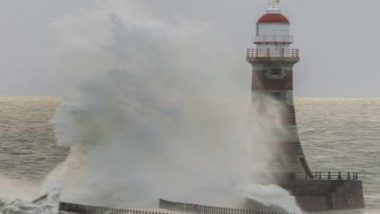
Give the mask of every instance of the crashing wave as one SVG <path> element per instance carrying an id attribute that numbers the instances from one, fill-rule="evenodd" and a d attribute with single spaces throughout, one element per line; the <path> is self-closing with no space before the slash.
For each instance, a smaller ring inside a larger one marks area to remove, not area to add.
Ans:
<path id="1" fill-rule="evenodd" d="M 3 214 L 56 214 L 58 213 L 59 205 L 59 194 L 56 192 L 45 195 L 31 202 L 26 201 L 21 199 L 16 199 L 10 202 L 8 202 L 4 200 L 0 200 L 0 213 Z"/>

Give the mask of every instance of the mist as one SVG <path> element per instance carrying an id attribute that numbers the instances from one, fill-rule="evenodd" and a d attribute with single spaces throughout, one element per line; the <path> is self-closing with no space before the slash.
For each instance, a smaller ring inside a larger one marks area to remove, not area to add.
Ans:
<path id="1" fill-rule="evenodd" d="M 58 145 L 70 147 L 70 153 L 66 161 L 56 168 L 45 182 L 45 190 L 60 189 L 62 200 L 80 203 L 129 208 L 156 208 L 159 198 L 220 206 L 244 207 L 248 197 L 270 206 L 276 206 L 291 211 L 300 211 L 294 200 L 286 191 L 273 185 L 269 162 L 272 158 L 271 145 L 266 142 L 276 142 L 271 132 L 272 124 L 281 126 L 278 104 L 272 100 L 265 101 L 271 103 L 265 114 L 257 113 L 259 105 L 252 105 L 250 91 L 242 89 L 233 72 L 239 72 L 237 64 L 240 55 L 232 53 L 228 45 L 228 37 L 214 37 L 216 32 L 209 32 L 208 25 L 182 16 L 173 21 L 168 21 L 165 17 L 140 9 L 145 7 L 141 1 L 138 5 L 133 1 L 115 1 L 100 1 L 96 7 L 77 16 L 69 16 L 54 25 L 61 42 L 57 49 L 63 60 L 61 69 L 67 69 L 75 73 L 92 73 L 92 77 L 67 92 L 65 99 L 52 122 L 55 126 Z"/>

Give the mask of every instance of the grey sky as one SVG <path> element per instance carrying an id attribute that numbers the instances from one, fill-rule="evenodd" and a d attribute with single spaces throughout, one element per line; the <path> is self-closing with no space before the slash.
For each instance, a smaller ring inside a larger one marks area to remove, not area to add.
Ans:
<path id="1" fill-rule="evenodd" d="M 295 66 L 295 87 L 297 96 L 338 97 L 380 97 L 380 73 L 378 69 L 377 60 L 380 55 L 380 27 L 378 23 L 380 19 L 380 1 L 376 0 L 357 1 L 353 0 L 283 0 L 282 7 L 285 14 L 292 20 L 292 32 L 296 41 L 293 46 L 301 49 L 301 62 Z M 94 4 L 95 0 L 0 0 L 0 95 L 60 95 L 65 88 L 70 87 L 72 82 L 78 81 L 74 75 L 58 75 L 46 68 L 49 53 L 55 44 L 55 37 L 51 27 L 52 23 L 60 19 L 66 14 L 78 13 Z M 205 20 L 217 29 L 223 29 L 235 42 L 234 46 L 242 51 L 242 63 L 244 63 L 245 48 L 250 47 L 256 19 L 264 12 L 267 5 L 267 0 L 151 0 L 151 7 L 157 8 L 157 12 L 174 17 L 179 14 L 201 20 Z M 249 79 L 250 66 L 247 62 L 246 72 Z"/>

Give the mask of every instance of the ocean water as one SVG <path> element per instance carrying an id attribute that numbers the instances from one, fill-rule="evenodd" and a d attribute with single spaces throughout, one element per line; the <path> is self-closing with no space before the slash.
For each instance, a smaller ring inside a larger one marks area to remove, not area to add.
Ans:
<path id="1" fill-rule="evenodd" d="M 352 171 L 359 172 L 364 184 L 364 190 L 367 208 L 362 213 L 380 213 L 380 186 L 378 176 L 380 172 L 380 163 L 379 159 L 380 149 L 380 99 L 336 99 L 304 98 L 296 100 L 298 127 L 303 147 L 310 165 L 313 171 Z M 67 148 L 57 147 L 52 125 L 49 123 L 61 101 L 54 97 L 1 97 L 0 102 L 0 176 L 11 180 L 28 182 L 37 186 L 42 183 L 47 174 L 66 158 L 69 152 Z M 17 185 L 16 181 L 13 185 Z"/>
<path id="2" fill-rule="evenodd" d="M 380 181 L 379 177 L 380 169 L 380 161 L 379 157 L 380 153 L 380 99 L 316 99 L 296 99 L 297 117 L 298 127 L 301 140 L 306 156 L 313 171 L 352 171 L 361 173 L 359 178 L 363 180 L 366 205 L 366 209 L 363 213 L 380 213 Z"/>

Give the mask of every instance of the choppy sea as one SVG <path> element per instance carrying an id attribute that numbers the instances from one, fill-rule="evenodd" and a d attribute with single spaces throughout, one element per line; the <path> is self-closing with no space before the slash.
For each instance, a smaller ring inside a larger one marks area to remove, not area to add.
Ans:
<path id="1" fill-rule="evenodd" d="M 359 172 L 364 184 L 364 191 L 366 203 L 366 209 L 361 213 L 380 213 L 380 180 L 378 176 L 380 172 L 380 99 L 306 98 L 296 99 L 298 128 L 303 147 L 310 165 L 313 171 L 350 171 Z M 0 97 L 0 175 L 12 179 L 25 181 L 38 185 L 54 167 L 65 159 L 69 151 L 65 148 L 56 147 L 53 128 L 49 123 L 61 101 L 58 97 Z"/>

